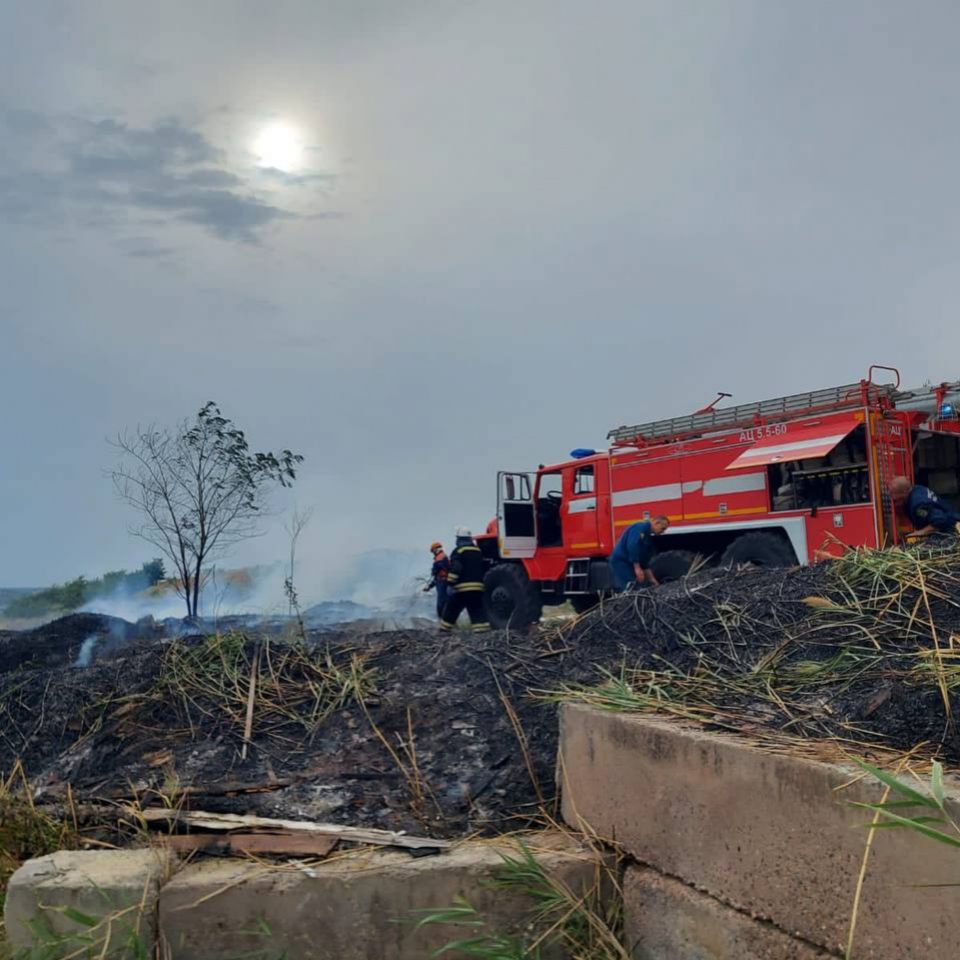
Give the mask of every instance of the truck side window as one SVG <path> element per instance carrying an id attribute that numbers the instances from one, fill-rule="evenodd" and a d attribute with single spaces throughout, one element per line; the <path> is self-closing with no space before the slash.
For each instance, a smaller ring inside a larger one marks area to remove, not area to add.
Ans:
<path id="1" fill-rule="evenodd" d="M 507 502 L 528 501 L 532 500 L 528 476 L 521 474 L 505 474 L 503 478 L 503 499 Z"/>
<path id="2" fill-rule="evenodd" d="M 594 466 L 590 465 L 577 468 L 574 478 L 573 495 L 579 495 L 590 494 L 594 493 Z"/>

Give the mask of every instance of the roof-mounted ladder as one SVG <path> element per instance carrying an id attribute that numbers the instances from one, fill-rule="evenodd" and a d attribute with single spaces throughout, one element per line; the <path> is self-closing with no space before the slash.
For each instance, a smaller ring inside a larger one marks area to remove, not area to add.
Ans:
<path id="1" fill-rule="evenodd" d="M 742 426 L 746 427 L 788 417 L 796 417 L 802 414 L 861 407 L 867 402 L 875 403 L 884 398 L 892 400 L 897 394 L 893 385 L 881 385 L 863 381 L 856 383 L 725 408 L 711 410 L 707 412 L 629 426 L 620 426 L 610 431 L 606 437 L 615 445 L 640 444 L 706 434 Z"/>

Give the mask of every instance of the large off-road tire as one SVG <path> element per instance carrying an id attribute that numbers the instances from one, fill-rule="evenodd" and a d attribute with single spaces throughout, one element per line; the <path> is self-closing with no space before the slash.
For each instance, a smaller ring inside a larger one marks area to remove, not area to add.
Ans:
<path id="1" fill-rule="evenodd" d="M 568 598 L 571 605 L 577 614 L 582 614 L 594 608 L 600 601 L 600 595 L 593 593 L 588 594 L 582 594 L 570 595 Z"/>
<path id="2" fill-rule="evenodd" d="M 722 566 L 732 569 L 745 564 L 766 567 L 788 567 L 797 564 L 797 559 L 791 546 L 783 539 L 775 533 L 761 531 L 741 535 L 728 546 L 721 559 Z"/>
<path id="3" fill-rule="evenodd" d="M 523 567 L 517 563 L 500 563 L 490 569 L 484 579 L 484 598 L 489 623 L 496 629 L 512 629 L 523 630 L 540 619 L 542 608 L 539 587 L 530 581 Z"/>
<path id="4" fill-rule="evenodd" d="M 694 553 L 684 550 L 669 550 L 655 555 L 650 564 L 653 574 L 660 583 L 675 581 L 681 579 L 688 574 L 696 558 Z"/>

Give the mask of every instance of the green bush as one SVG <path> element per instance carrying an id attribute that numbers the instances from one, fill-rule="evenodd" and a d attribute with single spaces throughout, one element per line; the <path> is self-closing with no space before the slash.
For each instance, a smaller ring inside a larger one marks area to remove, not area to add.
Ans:
<path id="1" fill-rule="evenodd" d="M 26 619 L 70 612 L 78 609 L 98 597 L 110 596 L 118 592 L 127 595 L 137 594 L 165 578 L 163 561 L 156 558 L 143 564 L 139 570 L 131 572 L 124 570 L 109 571 L 93 581 L 80 576 L 63 584 L 55 585 L 14 599 L 7 604 L 3 611 L 6 617 Z"/>

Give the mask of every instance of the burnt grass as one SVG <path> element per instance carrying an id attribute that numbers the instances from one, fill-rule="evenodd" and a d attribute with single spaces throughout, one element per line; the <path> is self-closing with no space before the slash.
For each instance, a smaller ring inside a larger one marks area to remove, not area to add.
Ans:
<path id="1" fill-rule="evenodd" d="M 959 709 L 950 643 L 960 639 L 960 555 L 952 544 L 926 549 L 918 561 L 904 553 L 880 570 L 844 562 L 796 570 L 705 571 L 685 581 L 607 601 L 593 612 L 560 628 L 480 634 L 406 630 L 359 634 L 346 626 L 294 638 L 290 629 L 236 633 L 220 647 L 202 634 L 170 638 L 159 625 L 131 624 L 89 614 L 70 616 L 30 632 L 0 635 L 0 773 L 21 760 L 41 802 L 62 804 L 69 784 L 74 802 L 85 804 L 182 802 L 191 808 L 399 829 L 440 837 L 523 827 L 554 803 L 558 690 L 569 699 L 596 700 L 598 686 L 632 693 L 631 709 L 696 719 L 706 727 L 838 743 L 861 757 L 884 747 L 960 762 L 960 740 L 944 706 Z M 211 670 L 231 674 L 229 703 L 210 693 L 170 686 L 171 663 L 190 664 L 191 651 Z M 362 703 L 351 697 L 310 721 L 310 703 L 322 671 L 336 679 L 363 674 Z M 247 677 L 259 649 L 259 685 L 248 757 L 241 759 Z M 90 667 L 73 667 L 85 639 L 99 637 Z M 931 624 L 944 654 L 938 661 L 918 653 L 935 647 Z"/>

